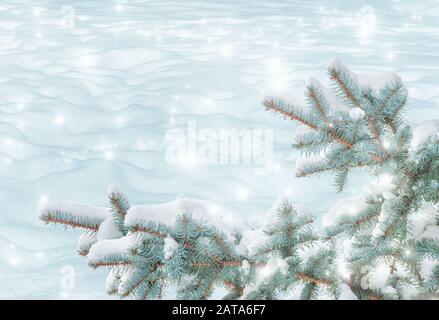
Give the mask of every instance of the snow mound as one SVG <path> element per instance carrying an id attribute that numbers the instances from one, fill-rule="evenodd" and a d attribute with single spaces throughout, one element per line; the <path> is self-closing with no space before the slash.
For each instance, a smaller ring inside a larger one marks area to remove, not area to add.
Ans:
<path id="1" fill-rule="evenodd" d="M 38 208 L 39 218 L 46 221 L 49 216 L 50 215 L 55 212 L 66 212 L 78 217 L 89 218 L 93 218 L 101 221 L 101 222 L 110 217 L 111 217 L 111 213 L 109 209 L 102 207 L 70 201 L 63 201 L 59 200 L 47 199 L 48 200 L 41 201 Z"/>

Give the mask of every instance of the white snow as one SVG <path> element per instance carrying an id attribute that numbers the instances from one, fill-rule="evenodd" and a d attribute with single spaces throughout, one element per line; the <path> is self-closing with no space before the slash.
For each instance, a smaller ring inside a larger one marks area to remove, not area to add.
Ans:
<path id="1" fill-rule="evenodd" d="M 239 244 L 236 249 L 238 253 L 243 255 L 247 254 L 252 255 L 265 244 L 268 239 L 264 233 L 263 228 L 255 229 L 246 228 L 241 230 L 242 238 Z M 288 199 L 285 195 L 281 194 L 277 198 L 271 208 L 267 210 L 265 214 L 261 220 L 261 225 L 266 226 L 277 222 L 278 220 L 277 213 L 278 215 L 278 210 L 282 205 L 284 201 L 288 201 Z M 295 209 L 298 216 L 308 215 L 311 211 L 302 204 L 291 204 Z"/>
<path id="2" fill-rule="evenodd" d="M 394 84 L 401 83 L 401 78 L 393 72 L 382 72 L 375 75 L 365 75 L 357 74 L 351 71 L 351 69 L 346 66 L 339 58 L 335 57 L 336 58 L 331 59 L 328 64 L 328 68 L 331 68 L 337 71 L 343 70 L 345 72 L 349 74 L 351 78 L 356 80 L 359 84 L 361 86 L 370 88 L 376 92 L 378 92 L 385 86 L 392 83 Z"/>
<path id="3" fill-rule="evenodd" d="M 44 220 L 51 213 L 58 211 L 69 213 L 75 216 L 80 217 L 92 217 L 103 221 L 104 220 L 109 217 L 111 217 L 111 213 L 108 208 L 94 206 L 94 205 L 85 204 L 77 202 L 69 201 L 63 201 L 50 199 L 46 199 L 43 201 L 41 201 L 38 210 L 40 218 Z"/>
<path id="4" fill-rule="evenodd" d="M 323 218 L 323 223 L 325 227 L 333 224 L 336 220 L 338 218 L 345 215 L 355 216 L 356 215 L 366 208 L 366 199 L 370 196 L 379 194 L 383 195 L 385 199 L 390 199 L 394 196 L 391 191 L 394 187 L 392 180 L 392 176 L 386 174 L 382 174 L 371 182 L 366 188 L 366 189 L 359 194 L 351 197 L 347 197 L 340 200 L 333 205 Z"/>
<path id="5" fill-rule="evenodd" d="M 107 191 L 107 195 L 112 195 L 112 194 L 116 195 L 119 194 L 123 194 L 120 188 L 116 184 L 112 184 L 108 186 Z"/>
<path id="6" fill-rule="evenodd" d="M 77 247 L 77 251 L 83 253 L 87 253 L 91 246 L 96 243 L 97 239 L 97 235 L 96 232 L 94 232 L 86 231 L 81 234 L 78 239 Z"/>
<path id="7" fill-rule="evenodd" d="M 177 215 L 186 214 L 190 214 L 194 219 L 214 226 L 229 235 L 232 235 L 235 230 L 239 230 L 244 224 L 241 222 L 230 213 L 224 212 L 218 212 L 216 206 L 206 201 L 186 198 L 178 198 L 172 201 L 157 205 L 153 205 L 133 206 L 128 212 L 125 221 L 127 225 L 133 225 L 151 222 L 161 223 L 167 225 L 172 225 L 175 223 Z"/>
<path id="8" fill-rule="evenodd" d="M 411 143 L 411 148 L 414 149 L 421 144 L 426 141 L 428 137 L 435 135 L 438 139 L 439 137 L 439 120 L 428 120 L 423 122 L 416 125 L 413 125 L 413 135 Z"/>
<path id="9" fill-rule="evenodd" d="M 264 234 L 262 229 L 256 229 L 254 230 L 248 229 L 242 231 L 242 238 L 239 244 L 236 248 L 237 254 L 247 254 L 251 255 L 255 254 L 260 247 L 267 241 L 267 236 Z"/>
<path id="10" fill-rule="evenodd" d="M 327 67 L 335 70 L 336 71 L 344 70 L 346 68 L 342 62 L 338 57 L 334 57 L 328 62 Z"/>
<path id="11" fill-rule="evenodd" d="M 374 3 L 377 18 L 375 31 L 368 36 L 368 46 L 359 37 L 361 6 L 346 6 L 346 1 L 259 1 L 185 1 L 126 1 L 119 12 L 95 0 L 74 2 L 75 25 L 72 29 L 60 27 L 62 5 L 57 1 L 38 0 L 39 15 L 34 15 L 34 8 L 23 1 L 2 0 L 0 11 L 1 36 L 0 65 L 1 82 L 0 143 L 0 251 L 5 253 L 0 259 L 0 299 L 45 299 L 70 298 L 113 299 L 103 291 L 105 273 L 90 270 L 74 250 L 79 232 L 47 227 L 34 215 L 40 197 L 74 200 L 107 207 L 106 188 L 111 182 L 120 185 L 132 204 L 158 204 L 172 200 L 180 192 L 191 198 L 207 199 L 256 228 L 261 227 L 264 214 L 279 194 L 290 187 L 292 203 L 300 201 L 317 214 L 325 213 L 341 196 L 333 194 L 332 177 L 298 179 L 294 177 L 294 161 L 298 153 L 290 148 L 296 125 L 263 111 L 260 101 L 271 84 L 280 84 L 288 91 L 303 97 L 304 80 L 312 76 L 327 84 L 325 65 L 330 57 L 338 56 L 352 71 L 373 74 L 386 70 L 399 74 L 409 89 L 409 103 L 405 117 L 416 123 L 437 117 L 438 49 L 433 45 L 439 42 L 436 24 L 439 6 L 438 1 L 382 1 Z M 186 131 L 188 119 L 196 121 L 199 128 L 217 129 L 226 128 L 248 129 L 265 128 L 274 132 L 273 151 L 283 170 L 255 177 L 253 167 L 245 165 L 200 166 L 190 170 L 169 164 L 165 161 L 163 141 L 167 131 L 176 127 Z M 74 291 L 60 291 L 60 265 L 73 266 L 77 274 Z M 247 199 L 236 200 L 235 191 L 242 184 L 252 189 Z M 267 61 L 278 61 L 279 68 L 266 69 Z M 221 48 L 228 48 L 233 57 L 221 56 Z M 350 180 L 350 187 L 360 183 L 355 174 Z M 44 252 L 44 259 L 35 259 L 38 252 Z M 57 126 L 54 120 L 63 119 L 63 126 Z M 391 51 L 393 60 L 385 59 Z M 14 244 L 15 249 L 3 250 Z"/>
<path id="12" fill-rule="evenodd" d="M 105 256 L 110 255 L 122 255 L 126 252 L 129 247 L 129 237 L 124 237 L 119 239 L 112 239 L 102 240 L 94 244 L 91 248 L 87 256 L 87 261 L 92 261 L 97 260 Z"/>
<path id="13" fill-rule="evenodd" d="M 438 209 L 437 205 L 428 204 L 424 204 L 417 214 L 413 216 L 411 223 L 412 224 L 411 237 L 418 240 L 425 238 L 435 239 L 439 240 L 439 226 L 437 222 L 438 216 Z"/>
<path id="14" fill-rule="evenodd" d="M 118 225 L 115 222 L 113 218 L 114 217 L 110 217 L 106 219 L 100 224 L 97 234 L 97 240 L 100 241 L 107 239 L 115 239 L 120 238 L 124 235 L 120 232 Z"/>
<path id="15" fill-rule="evenodd" d="M 265 265 L 257 270 L 256 280 L 252 283 L 248 285 L 244 288 L 243 297 L 244 297 L 253 291 L 262 283 L 278 271 L 284 274 L 286 273 L 288 268 L 288 264 L 285 260 L 275 256 L 270 255 Z"/>

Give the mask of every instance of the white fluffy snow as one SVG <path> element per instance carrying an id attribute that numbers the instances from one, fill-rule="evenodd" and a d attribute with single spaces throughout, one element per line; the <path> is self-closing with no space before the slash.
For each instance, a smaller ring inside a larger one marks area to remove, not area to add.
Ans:
<path id="1" fill-rule="evenodd" d="M 302 98 L 306 79 L 313 76 L 327 86 L 325 63 L 336 55 L 356 73 L 373 75 L 385 71 L 396 72 L 409 88 L 409 108 L 405 116 L 416 124 L 437 117 L 439 97 L 437 87 L 439 72 L 437 68 L 439 32 L 436 27 L 439 5 L 436 1 L 382 1 L 373 4 L 376 14 L 375 30 L 369 34 L 367 43 L 358 33 L 365 26 L 360 17 L 362 5 L 346 5 L 345 1 L 218 1 L 138 1 L 126 3 L 121 12 L 98 1 L 77 1 L 71 4 L 75 12 L 73 29 L 61 26 L 63 2 L 38 0 L 39 15 L 35 15 L 33 5 L 21 0 L 3 0 L 0 11 L 1 40 L 0 45 L 0 204 L 2 211 L 0 217 L 0 298 L 44 299 L 65 298 L 109 298 L 102 289 L 106 273 L 89 269 L 74 249 L 80 232 L 46 227 L 34 214 L 41 198 L 65 199 L 93 204 L 100 208 L 107 206 L 106 187 L 112 183 L 118 184 L 133 204 L 156 204 L 172 201 L 179 193 L 191 198 L 207 199 L 255 228 L 260 227 L 265 213 L 279 194 L 286 193 L 293 203 L 303 203 L 319 218 L 337 201 L 363 186 L 362 175 L 351 177 L 347 193 L 334 195 L 331 177 L 300 179 L 294 178 L 294 165 L 297 153 L 290 148 L 296 125 L 263 111 L 259 101 L 273 86 Z M 217 129 L 228 128 L 244 129 L 263 128 L 274 130 L 273 153 L 281 169 L 264 176 L 256 176 L 252 165 L 200 165 L 189 169 L 170 165 L 165 162 L 163 141 L 167 130 L 177 128 L 187 130 L 187 120 L 195 120 L 199 128 Z M 76 275 L 74 290 L 60 288 L 66 265 L 72 267 Z M 236 189 L 246 187 L 248 197 L 237 200 Z"/>
<path id="2" fill-rule="evenodd" d="M 240 230 L 245 225 L 231 214 L 225 211 L 221 212 L 214 204 L 202 200 L 183 198 L 178 198 L 174 200 L 163 204 L 146 206 L 147 205 L 137 206 L 133 206 L 128 212 L 125 219 L 126 225 L 133 225 L 151 222 L 161 223 L 167 225 L 172 225 L 175 223 L 177 215 L 185 214 L 189 214 L 196 220 L 212 225 L 229 235 L 232 235 L 235 230 Z"/>
<path id="3" fill-rule="evenodd" d="M 63 201 L 50 199 L 46 199 L 42 201 L 41 200 L 38 210 L 41 219 L 45 220 L 45 217 L 49 214 L 58 211 L 72 214 L 72 215 L 80 217 L 92 217 L 97 219 L 103 221 L 111 216 L 111 211 L 107 208 L 94 206 L 94 205 L 85 204 L 77 202 L 69 201 Z"/>
<path id="4" fill-rule="evenodd" d="M 419 239 L 428 238 L 435 239 L 439 240 L 439 227 L 437 224 L 437 220 L 439 216 L 439 211 L 437 205 L 425 204 L 419 211 L 416 215 L 413 216 L 412 223 L 411 237 L 415 239 Z"/>
<path id="5" fill-rule="evenodd" d="M 393 197 L 392 190 L 394 186 L 392 183 L 392 177 L 386 174 L 382 174 L 371 182 L 366 188 L 366 189 L 357 195 L 349 197 L 344 198 L 335 203 L 325 215 L 323 221 L 324 226 L 329 226 L 335 222 L 337 218 L 346 215 L 355 215 L 359 214 L 362 210 L 366 208 L 366 199 L 370 196 L 379 194 L 383 195 L 385 199 L 389 199 Z"/>

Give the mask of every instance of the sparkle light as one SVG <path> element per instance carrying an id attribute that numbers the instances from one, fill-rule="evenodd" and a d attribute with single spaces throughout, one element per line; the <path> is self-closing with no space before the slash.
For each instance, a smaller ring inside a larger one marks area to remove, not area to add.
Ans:
<path id="1" fill-rule="evenodd" d="M 115 6 L 115 10 L 118 12 L 124 11 L 122 10 L 124 9 L 123 6 L 121 4 L 119 4 Z"/>

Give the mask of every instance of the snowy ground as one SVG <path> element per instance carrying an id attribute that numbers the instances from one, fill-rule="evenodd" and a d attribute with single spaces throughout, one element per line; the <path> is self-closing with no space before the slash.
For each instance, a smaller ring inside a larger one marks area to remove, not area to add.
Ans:
<path id="1" fill-rule="evenodd" d="M 336 55 L 355 72 L 370 74 L 385 70 L 399 73 L 409 89 L 410 103 L 407 117 L 412 123 L 438 117 L 439 5 L 438 1 L 331 1 L 231 1 L 190 0 L 186 1 L 74 1 L 70 2 L 7 0 L 0 3 L 0 298 L 108 298 L 103 291 L 105 272 L 90 270 L 83 259 L 75 254 L 77 232 L 47 227 L 37 219 L 36 210 L 39 202 L 46 197 L 87 202 L 99 205 L 106 205 L 106 187 L 116 182 L 135 204 L 152 204 L 174 199 L 177 194 L 214 201 L 221 208 L 247 220 L 250 225 L 258 225 L 263 214 L 281 193 L 287 194 L 293 203 L 305 204 L 317 215 L 323 215 L 336 200 L 358 191 L 366 180 L 364 176 L 355 176 L 345 194 L 334 194 L 330 178 L 298 180 L 294 176 L 296 154 L 289 148 L 295 126 L 265 112 L 259 102 L 265 92 L 289 90 L 301 96 L 306 79 L 311 76 L 324 79 L 326 62 Z M 274 134 L 275 169 L 268 175 L 256 175 L 252 165 L 199 165 L 189 156 L 179 166 L 165 162 L 164 138 L 171 128 L 187 129 L 189 120 L 200 129 L 272 129 Z M 67 284 L 69 275 L 74 270 L 74 287 Z"/>

